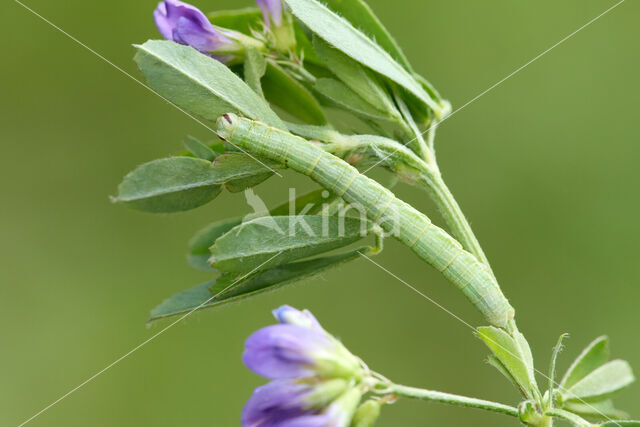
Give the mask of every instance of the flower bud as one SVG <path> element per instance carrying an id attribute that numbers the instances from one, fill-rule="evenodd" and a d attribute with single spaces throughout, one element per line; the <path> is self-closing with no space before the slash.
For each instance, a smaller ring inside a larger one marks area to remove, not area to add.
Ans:
<path id="1" fill-rule="evenodd" d="M 283 324 L 291 324 L 305 327 L 318 329 L 322 330 L 322 328 L 317 320 L 310 311 L 306 310 L 301 311 L 287 305 L 283 305 L 272 312 L 277 321 Z"/>
<path id="2" fill-rule="evenodd" d="M 264 24 L 268 32 L 271 37 L 271 41 L 277 50 L 285 52 L 289 51 L 295 48 L 296 44 L 296 39 L 291 14 L 284 12 L 281 0 L 256 0 L 262 12 L 264 20 Z"/>
<path id="3" fill-rule="evenodd" d="M 381 405 L 380 401 L 376 400 L 368 400 L 361 404 L 356 411 L 352 420 L 351 427 L 369 427 L 373 426 L 380 414 L 381 409 Z"/>

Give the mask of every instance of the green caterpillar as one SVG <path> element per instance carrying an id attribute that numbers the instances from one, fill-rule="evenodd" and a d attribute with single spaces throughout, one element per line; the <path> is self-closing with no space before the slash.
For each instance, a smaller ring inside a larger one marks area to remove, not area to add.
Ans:
<path id="1" fill-rule="evenodd" d="M 432 223 L 428 217 L 396 197 L 393 193 L 342 160 L 304 139 L 286 132 L 249 119 L 241 118 L 233 114 L 225 114 L 217 120 L 217 132 L 220 137 L 256 155 L 281 163 L 290 168 L 309 177 L 347 202 L 363 208 L 368 218 L 405 244 L 422 259 L 440 271 L 450 281 L 459 288 L 492 325 L 507 329 L 514 316 L 514 311 L 485 264 L 463 249 L 459 243 L 443 230 Z"/>

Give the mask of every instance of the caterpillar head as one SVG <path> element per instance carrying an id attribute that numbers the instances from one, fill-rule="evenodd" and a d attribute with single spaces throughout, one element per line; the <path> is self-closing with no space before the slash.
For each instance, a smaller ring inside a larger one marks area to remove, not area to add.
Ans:
<path id="1" fill-rule="evenodd" d="M 217 119 L 216 126 L 216 132 L 219 138 L 225 141 L 229 141 L 232 139 L 233 133 L 238 125 L 239 120 L 238 116 L 232 113 L 225 113 Z"/>

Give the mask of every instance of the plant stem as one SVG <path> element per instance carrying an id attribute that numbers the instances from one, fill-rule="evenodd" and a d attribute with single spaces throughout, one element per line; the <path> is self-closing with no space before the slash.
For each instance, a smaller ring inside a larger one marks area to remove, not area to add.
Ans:
<path id="1" fill-rule="evenodd" d="M 512 416 L 519 417 L 519 413 L 517 408 L 499 403 L 490 401 L 430 390 L 423 389 L 394 384 L 389 386 L 392 392 L 400 396 L 419 399 L 439 402 L 453 405 L 480 409 Z"/>

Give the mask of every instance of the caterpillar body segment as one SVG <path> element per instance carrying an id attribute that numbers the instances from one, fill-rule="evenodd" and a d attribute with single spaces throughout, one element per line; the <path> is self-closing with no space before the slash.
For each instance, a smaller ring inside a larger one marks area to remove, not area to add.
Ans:
<path id="1" fill-rule="evenodd" d="M 370 220 L 376 223 L 386 231 L 405 244 L 422 259 L 437 269 L 464 294 L 492 325 L 507 329 L 509 321 L 514 318 L 514 310 L 502 293 L 490 270 L 473 255 L 463 249 L 460 243 L 443 230 L 432 223 L 428 217 L 396 197 L 391 191 L 364 175 L 347 163 L 305 139 L 255 121 L 239 117 L 233 114 L 226 114 L 217 121 L 217 132 L 220 137 L 254 154 L 280 163 L 310 178 L 351 204 L 363 209 Z"/>

